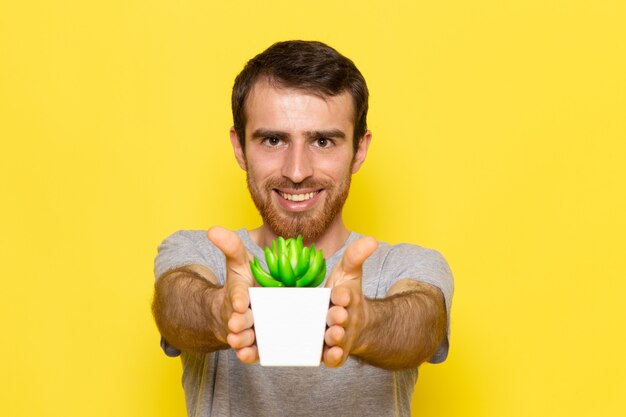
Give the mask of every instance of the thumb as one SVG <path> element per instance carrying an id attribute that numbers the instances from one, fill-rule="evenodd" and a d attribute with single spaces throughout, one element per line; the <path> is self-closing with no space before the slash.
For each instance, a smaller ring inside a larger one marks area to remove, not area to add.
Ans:
<path id="1" fill-rule="evenodd" d="M 224 254 L 226 259 L 226 288 L 228 298 L 235 311 L 242 313 L 246 310 L 249 304 L 248 288 L 254 284 L 248 265 L 249 256 L 239 236 L 234 232 L 222 227 L 214 227 L 208 230 L 207 235 L 210 241 L 214 243 Z"/>
<path id="2" fill-rule="evenodd" d="M 234 232 L 226 228 L 215 226 L 208 230 L 207 235 L 208 239 L 219 249 L 223 252 L 226 258 L 227 270 L 229 266 L 247 265 L 248 255 L 244 245 L 239 236 Z"/>
<path id="3" fill-rule="evenodd" d="M 345 251 L 341 261 L 341 271 L 344 279 L 360 279 L 362 274 L 362 265 L 369 256 L 372 255 L 378 246 L 378 242 L 375 238 L 366 236 L 358 239 L 351 244 Z"/>
<path id="4" fill-rule="evenodd" d="M 371 255 L 372 255 L 378 246 L 378 243 L 376 239 L 370 236 L 366 236 L 358 239 L 351 244 L 345 251 L 342 261 L 344 272 L 348 273 L 360 271 L 365 260 Z"/>

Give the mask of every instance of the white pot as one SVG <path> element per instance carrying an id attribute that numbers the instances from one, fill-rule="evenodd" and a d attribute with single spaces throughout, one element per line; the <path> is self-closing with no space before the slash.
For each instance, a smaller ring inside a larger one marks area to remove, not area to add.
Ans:
<path id="1" fill-rule="evenodd" d="M 280 288 L 250 287 L 249 292 L 257 344 L 261 366 L 319 366 L 321 359 L 326 321 L 330 300 L 330 288 Z"/>

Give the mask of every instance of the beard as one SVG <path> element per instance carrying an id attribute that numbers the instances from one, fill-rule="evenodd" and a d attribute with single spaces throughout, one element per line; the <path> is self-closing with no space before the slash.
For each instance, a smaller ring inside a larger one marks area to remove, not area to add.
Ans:
<path id="1" fill-rule="evenodd" d="M 339 183 L 331 181 L 319 181 L 312 179 L 307 179 L 299 183 L 295 183 L 285 178 L 270 178 L 263 184 L 257 184 L 248 170 L 247 174 L 247 185 L 253 201 L 263 220 L 264 224 L 268 226 L 273 233 L 284 238 L 302 236 L 305 242 L 315 242 L 322 236 L 332 223 L 338 214 L 340 214 L 348 195 L 351 181 L 350 173 Z M 272 194 L 276 188 L 287 188 L 296 190 L 308 188 L 323 189 L 325 194 L 323 205 L 304 212 L 286 212 L 280 209 L 273 200 Z"/>

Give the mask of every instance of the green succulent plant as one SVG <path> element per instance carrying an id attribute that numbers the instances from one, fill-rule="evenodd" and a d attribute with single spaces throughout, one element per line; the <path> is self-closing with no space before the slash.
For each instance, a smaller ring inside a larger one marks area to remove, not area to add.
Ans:
<path id="1" fill-rule="evenodd" d="M 264 247 L 266 261 L 269 271 L 264 270 L 256 256 L 249 262 L 252 273 L 257 282 L 264 287 L 316 287 L 323 282 L 326 272 L 326 263 L 322 250 L 316 250 L 314 244 L 309 247 L 303 245 L 302 237 L 300 234 L 296 239 L 279 237 L 271 242 L 271 247 Z"/>

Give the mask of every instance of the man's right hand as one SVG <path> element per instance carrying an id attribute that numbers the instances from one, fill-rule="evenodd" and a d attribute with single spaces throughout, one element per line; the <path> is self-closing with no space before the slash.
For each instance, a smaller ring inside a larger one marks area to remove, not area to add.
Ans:
<path id="1" fill-rule="evenodd" d="M 253 327 L 253 319 L 248 292 L 248 288 L 255 285 L 248 262 L 252 259 L 238 235 L 230 230 L 220 227 L 213 227 L 206 232 L 209 240 L 224 253 L 226 260 L 226 277 L 225 284 L 221 291 L 222 303 L 222 319 L 226 326 L 226 342 L 234 349 L 239 360 L 244 363 L 253 363 L 258 361 L 258 354 Z"/>

